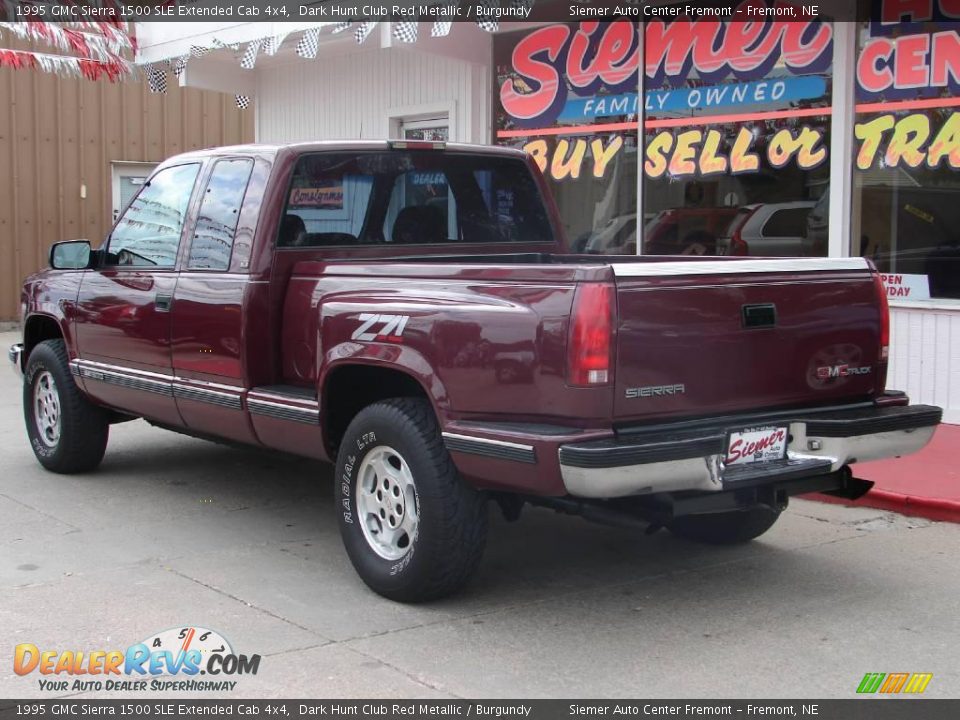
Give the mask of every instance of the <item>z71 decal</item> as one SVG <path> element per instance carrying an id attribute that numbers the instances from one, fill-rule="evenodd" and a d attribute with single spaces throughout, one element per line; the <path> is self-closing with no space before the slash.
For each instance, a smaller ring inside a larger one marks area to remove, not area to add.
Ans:
<path id="1" fill-rule="evenodd" d="M 351 339 L 359 341 L 371 341 L 378 340 L 392 342 L 401 342 L 403 333 L 410 316 L 400 315 L 365 313 L 360 313 L 359 318 L 361 325 L 351 334 Z"/>

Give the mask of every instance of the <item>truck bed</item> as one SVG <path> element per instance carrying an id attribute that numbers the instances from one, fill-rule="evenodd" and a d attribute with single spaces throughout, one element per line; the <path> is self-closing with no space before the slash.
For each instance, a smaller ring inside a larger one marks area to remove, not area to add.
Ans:
<path id="1" fill-rule="evenodd" d="M 520 254 L 406 257 L 373 261 L 300 262 L 293 269 L 285 327 L 303 326 L 296 318 L 306 317 L 308 333 L 320 333 L 306 316 L 305 299 L 338 317 L 356 298 L 358 312 L 365 304 L 407 308 L 412 312 L 404 344 L 419 349 L 418 332 L 424 334 L 422 353 L 442 377 L 470 375 L 469 391 L 450 384 L 452 405 L 508 420 L 513 415 L 582 425 L 592 417 L 623 425 L 766 409 L 810 407 L 868 400 L 883 390 L 887 362 L 881 355 L 881 313 L 874 273 L 865 259 L 788 259 L 600 256 L 524 253 Z M 576 288 L 584 283 L 606 283 L 615 286 L 614 358 L 610 384 L 595 388 L 571 388 L 562 382 L 570 316 Z M 515 360 L 530 372 L 514 381 L 513 401 L 502 402 L 495 373 L 477 372 L 496 358 Z M 494 402 L 457 402 L 459 395 L 475 398 L 478 384 Z M 472 344 L 485 347 L 485 358 L 466 359 L 465 349 Z M 573 397 L 592 400 L 577 413 Z M 543 396 L 524 397 L 524 386 L 537 389 Z"/>

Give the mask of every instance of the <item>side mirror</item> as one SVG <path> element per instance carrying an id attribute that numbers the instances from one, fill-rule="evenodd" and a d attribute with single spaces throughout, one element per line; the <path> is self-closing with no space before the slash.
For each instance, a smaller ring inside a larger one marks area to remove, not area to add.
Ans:
<path id="1" fill-rule="evenodd" d="M 91 267 L 92 252 L 90 242 L 86 240 L 73 240 L 55 243 L 51 248 L 49 262 L 52 269 L 86 269 Z"/>

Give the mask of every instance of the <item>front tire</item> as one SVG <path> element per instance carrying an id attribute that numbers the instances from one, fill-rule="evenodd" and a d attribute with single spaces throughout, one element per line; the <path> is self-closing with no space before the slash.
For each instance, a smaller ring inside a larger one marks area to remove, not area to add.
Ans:
<path id="1" fill-rule="evenodd" d="M 781 513 L 765 506 L 759 506 L 745 510 L 710 514 L 682 516 L 671 521 L 667 526 L 668 530 L 679 537 L 707 544 L 724 545 L 745 543 L 763 534 L 775 524 Z"/>
<path id="2" fill-rule="evenodd" d="M 444 445 L 430 404 L 420 399 L 402 398 L 375 403 L 362 410 L 349 425 L 338 452 L 335 493 L 341 535 L 349 557 L 358 574 L 371 589 L 390 600 L 412 603 L 436 599 L 457 591 L 467 583 L 479 565 L 486 541 L 487 517 L 485 496 L 462 481 Z"/>
<path id="3" fill-rule="evenodd" d="M 48 340 L 38 344 L 29 355 L 23 384 L 23 405 L 27 432 L 34 454 L 43 467 L 56 473 L 71 474 L 91 471 L 99 465 L 105 453 L 109 432 L 109 424 L 106 411 L 90 402 L 80 391 L 71 375 L 65 343 L 61 340 Z"/>

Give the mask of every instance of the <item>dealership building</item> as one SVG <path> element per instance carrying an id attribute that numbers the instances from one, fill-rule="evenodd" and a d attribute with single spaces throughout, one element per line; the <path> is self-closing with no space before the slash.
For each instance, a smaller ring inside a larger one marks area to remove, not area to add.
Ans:
<path id="1" fill-rule="evenodd" d="M 156 76 L 167 74 L 181 85 L 230 93 L 254 115 L 256 140 L 267 143 L 350 138 L 397 138 L 507 145 L 524 149 L 535 158 L 552 185 L 570 250 L 589 253 L 696 254 L 870 257 L 885 275 L 892 316 L 890 387 L 906 390 L 914 401 L 944 406 L 946 422 L 960 423 L 960 19 L 946 0 L 837 1 L 821 8 L 836 15 L 787 20 L 696 22 L 682 15 L 663 15 L 641 21 L 550 20 L 548 4 L 536 4 L 527 22 L 247 23 L 145 23 L 138 26 L 139 62 Z"/>

